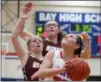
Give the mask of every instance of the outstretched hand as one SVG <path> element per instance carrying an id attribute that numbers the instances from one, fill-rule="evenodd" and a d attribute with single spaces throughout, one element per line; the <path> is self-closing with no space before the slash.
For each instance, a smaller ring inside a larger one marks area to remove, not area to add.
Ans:
<path id="1" fill-rule="evenodd" d="M 25 3 L 23 9 L 22 7 L 20 16 L 23 18 L 28 18 L 30 14 L 30 12 L 33 6 L 32 2 L 28 1 L 30 2 Z"/>

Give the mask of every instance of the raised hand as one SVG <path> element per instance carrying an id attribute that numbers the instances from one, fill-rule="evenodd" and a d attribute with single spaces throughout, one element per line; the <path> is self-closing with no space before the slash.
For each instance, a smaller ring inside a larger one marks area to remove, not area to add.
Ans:
<path id="1" fill-rule="evenodd" d="M 32 2 L 28 1 L 30 2 L 25 3 L 23 9 L 22 7 L 20 16 L 23 18 L 28 18 L 30 14 L 30 12 L 33 6 Z"/>
<path id="2" fill-rule="evenodd" d="M 82 35 L 84 41 L 86 42 L 90 42 L 91 41 L 91 37 L 85 32 L 84 32 L 80 35 Z"/>

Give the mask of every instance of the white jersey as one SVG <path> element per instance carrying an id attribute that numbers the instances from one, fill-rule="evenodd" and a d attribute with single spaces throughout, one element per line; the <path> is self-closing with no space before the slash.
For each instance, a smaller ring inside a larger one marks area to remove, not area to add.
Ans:
<path id="1" fill-rule="evenodd" d="M 56 50 L 53 58 L 52 68 L 60 68 L 64 67 L 65 63 L 63 59 L 62 60 L 62 55 L 61 50 L 57 50 L 57 52 Z M 55 76 L 54 79 L 54 80 L 59 81 L 71 81 L 69 80 L 71 79 L 67 78 L 67 74 L 64 72 L 60 74 Z"/>

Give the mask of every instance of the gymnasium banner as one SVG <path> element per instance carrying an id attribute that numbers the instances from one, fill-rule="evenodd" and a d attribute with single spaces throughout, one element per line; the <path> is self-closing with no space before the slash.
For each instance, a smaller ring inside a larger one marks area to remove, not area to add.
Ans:
<path id="1" fill-rule="evenodd" d="M 45 22 L 49 20 L 55 20 L 59 23 L 60 27 L 60 29 L 64 31 L 64 32 L 68 34 L 68 33 L 72 33 L 79 34 L 82 32 L 87 32 L 91 37 L 91 44 L 92 52 L 92 56 L 97 57 L 101 56 L 100 52 L 101 54 L 101 13 L 77 13 L 73 12 L 75 13 L 71 12 L 73 13 L 67 12 L 52 12 L 48 11 L 50 12 L 46 11 L 37 11 L 35 14 L 36 31 L 36 33 L 38 36 L 42 36 L 42 34 L 44 27 Z"/>

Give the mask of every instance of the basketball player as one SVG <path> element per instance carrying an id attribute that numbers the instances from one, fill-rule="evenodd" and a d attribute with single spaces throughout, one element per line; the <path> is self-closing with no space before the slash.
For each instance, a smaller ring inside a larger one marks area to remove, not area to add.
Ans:
<path id="1" fill-rule="evenodd" d="M 55 21 L 48 21 L 45 25 L 45 32 L 47 33 L 47 37 L 43 42 L 44 46 L 43 51 L 43 56 L 45 56 L 48 51 L 53 50 L 60 50 L 61 49 L 61 45 L 59 41 L 58 42 L 59 37 L 58 39 L 59 31 L 59 26 L 57 22 Z M 26 39 L 27 38 L 36 37 L 36 36 L 30 33 L 23 31 L 25 22 L 28 17 L 30 13 L 31 8 L 30 7 L 30 3 L 29 6 L 27 6 L 27 8 L 25 4 L 25 11 L 24 10 L 22 14 L 21 15 L 21 16 L 18 21 L 18 25 L 17 25 L 15 30 L 20 30 L 19 35 L 22 37 L 20 38 Z M 82 50 L 80 57 L 81 55 L 81 57 L 86 59 L 90 58 L 91 49 L 90 46 L 90 39 L 88 34 L 86 33 L 84 33 L 85 37 L 84 36 L 85 45 L 84 50 Z M 28 1 L 27 5 L 28 3 L 29 3 Z M 28 9 L 30 10 L 27 10 Z"/>
<path id="2" fill-rule="evenodd" d="M 29 38 L 27 43 L 28 51 L 30 52 L 28 52 L 23 49 L 23 45 L 22 47 L 20 43 L 22 41 L 19 40 L 19 36 L 21 35 L 19 35 L 21 31 L 16 27 L 20 27 L 18 26 L 21 25 L 21 22 L 18 22 L 14 31 L 13 32 L 11 37 L 13 45 L 15 49 L 16 53 L 17 53 L 22 65 L 22 69 L 24 74 L 24 80 L 27 81 L 39 81 L 39 78 L 35 78 L 32 80 L 31 78 L 32 74 L 36 72 L 36 70 L 37 72 L 39 68 L 41 63 L 42 63 L 43 59 L 42 53 L 43 47 L 43 41 L 40 37 L 36 36 L 32 37 Z M 27 16 L 27 12 L 31 10 L 32 6 L 32 3 L 31 4 L 30 2 L 25 4 L 26 6 L 25 8 L 24 6 L 23 13 L 25 13 Z M 26 17 L 23 18 L 24 17 L 21 18 L 22 20 Z"/>
<path id="3" fill-rule="evenodd" d="M 40 70 L 39 68 L 39 72 L 36 73 L 39 74 L 39 77 L 44 78 L 48 78 L 49 81 L 51 77 L 51 80 L 60 81 L 70 81 L 70 79 L 66 77 L 68 77 L 68 75 L 64 72 L 66 68 L 64 67 L 66 67 L 66 63 L 65 63 L 68 59 L 73 58 L 80 57 L 80 56 L 82 49 L 83 45 L 82 40 L 80 36 L 76 36 L 75 34 L 69 34 L 65 36 L 64 36 L 61 43 L 62 49 L 57 51 L 49 51 L 45 57 L 42 64 L 41 65 Z"/>
<path id="4" fill-rule="evenodd" d="M 44 45 L 43 50 L 43 56 L 45 56 L 48 51 L 53 50 L 60 50 L 61 48 L 61 41 L 62 33 L 60 32 L 59 25 L 57 22 L 52 20 L 53 21 L 50 21 L 46 22 L 45 27 L 45 31 L 47 35 L 47 37 L 43 42 Z M 82 33 L 85 35 L 83 39 L 84 39 L 85 45 L 84 49 L 82 51 L 80 57 L 81 55 L 81 58 L 89 59 L 91 54 L 91 49 L 90 45 L 91 47 L 90 40 L 90 36 L 86 33 Z M 24 40 L 27 36 L 29 38 L 32 37 L 36 36 L 28 32 L 22 30 L 25 28 L 23 28 L 25 23 L 26 18 L 28 18 L 30 11 L 27 11 L 27 16 L 26 13 L 23 13 L 22 17 L 24 18 L 22 19 L 21 19 L 17 22 L 21 23 L 19 25 L 19 27 L 16 27 L 21 30 L 20 35 Z M 30 6 L 27 7 L 30 9 Z"/>

